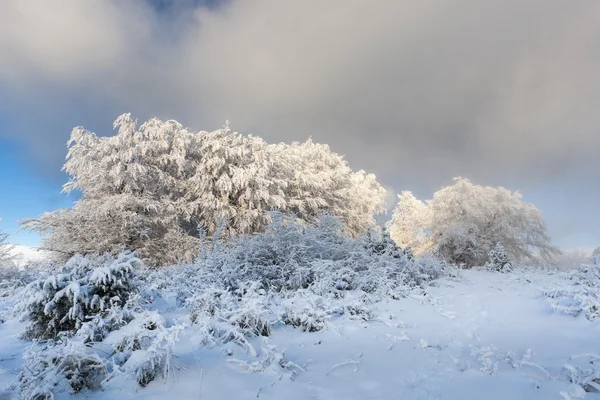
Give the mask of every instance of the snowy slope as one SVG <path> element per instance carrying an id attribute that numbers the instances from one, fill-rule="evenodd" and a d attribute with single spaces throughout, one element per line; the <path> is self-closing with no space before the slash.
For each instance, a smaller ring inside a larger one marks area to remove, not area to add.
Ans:
<path id="1" fill-rule="evenodd" d="M 174 352 L 174 372 L 168 381 L 154 381 L 143 389 L 127 376 L 120 376 L 106 383 L 104 391 L 80 394 L 81 398 L 98 399 L 322 399 L 436 399 L 443 400 L 490 399 L 600 399 L 599 393 L 586 393 L 571 383 L 564 369 L 565 364 L 590 365 L 589 353 L 600 354 L 600 323 L 555 313 L 548 300 L 539 294 L 541 289 L 560 277 L 556 275 L 536 274 L 504 274 L 466 270 L 457 278 L 442 279 L 424 296 L 417 292 L 409 298 L 371 305 L 377 317 L 369 322 L 345 317 L 330 319 L 325 330 L 309 334 L 287 326 L 276 327 L 270 337 L 251 339 L 259 357 L 249 357 L 244 350 L 231 343 L 207 350 L 200 342 L 197 329 L 190 325 L 183 332 Z M 29 343 L 14 338 L 19 329 L 18 323 L 11 321 L 0 325 L 0 335 L 3 339 L 0 354 L 0 384 L 4 388 L 15 380 L 20 354 Z M 189 323 L 187 312 L 174 308 L 174 299 L 157 304 L 167 321 Z M 18 395 L 9 389 L 2 399 Z M 56 398 L 70 398 L 66 392 Z"/>
<path id="2" fill-rule="evenodd" d="M 44 260 L 48 257 L 48 252 L 38 249 L 38 248 L 20 245 L 14 245 L 11 250 L 11 254 L 15 257 L 15 260 L 19 266 L 25 265 L 29 262 L 36 262 Z"/>

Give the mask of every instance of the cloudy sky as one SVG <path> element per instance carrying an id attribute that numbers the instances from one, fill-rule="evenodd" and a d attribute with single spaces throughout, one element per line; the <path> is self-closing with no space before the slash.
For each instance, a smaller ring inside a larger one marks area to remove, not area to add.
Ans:
<path id="1" fill-rule="evenodd" d="M 177 120 L 195 130 L 220 128 L 227 119 L 235 130 L 259 135 L 271 142 L 312 139 L 330 144 L 334 151 L 345 155 L 352 166 L 374 172 L 390 191 L 410 190 L 424 199 L 459 174 L 477 183 L 519 189 L 526 199 L 544 211 L 553 239 L 563 247 L 600 246 L 600 2 L 587 0 L 327 0 L 57 0 L 1 0 L 0 5 L 0 213 L 2 227 L 14 232 L 17 220 L 70 204 L 71 200 L 58 192 L 66 179 L 60 171 L 66 151 L 65 145 L 72 127 L 80 124 L 100 135 L 111 135 L 112 120 L 123 112 L 133 112 L 141 121 L 153 116 Z M 32 245 L 37 239 L 22 233 L 13 240 Z"/>

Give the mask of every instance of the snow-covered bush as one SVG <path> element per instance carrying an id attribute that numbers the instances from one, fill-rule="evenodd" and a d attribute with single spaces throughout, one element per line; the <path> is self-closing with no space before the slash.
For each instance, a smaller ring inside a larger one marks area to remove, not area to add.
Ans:
<path id="1" fill-rule="evenodd" d="M 577 316 L 583 314 L 588 320 L 592 321 L 600 319 L 600 266 L 596 265 L 581 265 L 578 269 L 570 272 L 564 275 L 565 279 L 563 285 L 555 285 L 544 290 L 544 295 L 552 299 L 553 303 L 553 308 L 557 311 L 570 315 Z"/>
<path id="2" fill-rule="evenodd" d="M 213 320 L 227 323 L 239 329 L 243 335 L 270 336 L 270 326 L 272 318 L 269 314 L 269 303 L 273 302 L 271 295 L 264 290 L 259 282 L 247 282 L 242 284 L 236 290 L 209 288 L 201 294 L 188 299 L 188 306 L 190 310 L 190 317 L 192 322 L 198 324 Z"/>
<path id="3" fill-rule="evenodd" d="M 112 331 L 100 339 L 104 348 L 113 351 L 99 351 L 87 341 L 88 333 L 85 325 L 70 338 L 63 335 L 60 339 L 47 341 L 43 347 L 27 352 L 25 356 L 26 363 L 19 377 L 22 399 L 53 399 L 55 393 L 69 391 L 75 394 L 85 389 L 92 390 L 100 390 L 103 382 L 123 374 L 136 380 L 141 387 L 160 377 L 167 379 L 171 371 L 172 349 L 183 326 L 179 325 L 167 327 L 164 319 L 157 311 L 145 311 L 139 308 L 131 311 L 131 320 L 118 326 L 112 326 Z"/>
<path id="4" fill-rule="evenodd" d="M 278 351 L 275 346 L 266 344 L 268 345 L 261 347 L 261 354 L 256 356 L 260 358 L 252 362 L 232 358 L 228 360 L 230 363 L 235 364 L 243 370 L 252 373 L 258 373 L 270 370 L 274 372 L 280 377 L 285 374 L 293 381 L 299 372 L 307 372 L 304 368 L 285 357 L 285 353 L 282 351 Z"/>
<path id="5" fill-rule="evenodd" d="M 229 343 L 235 344 L 245 350 L 245 352 L 252 356 L 256 356 L 256 350 L 248 339 L 248 335 L 264 334 L 260 329 L 262 326 L 262 320 L 259 320 L 261 324 L 258 330 L 251 327 L 237 325 L 227 320 L 220 319 L 219 315 L 228 313 L 227 308 L 214 308 L 215 315 L 205 314 L 196 309 L 193 315 L 193 320 L 201 345 L 210 348 Z M 270 331 L 270 320 L 266 326 L 269 331 Z M 267 334 L 271 332 L 263 332 Z"/>
<path id="6" fill-rule="evenodd" d="M 325 321 L 329 313 L 325 304 L 329 300 L 325 297 L 319 296 L 307 290 L 301 289 L 282 302 L 284 310 L 280 317 L 281 321 L 287 325 L 293 326 L 307 332 L 314 332 L 322 330 L 325 325 Z"/>
<path id="7" fill-rule="evenodd" d="M 493 249 L 489 251 L 488 256 L 488 260 L 485 265 L 488 270 L 500 272 L 510 272 L 512 265 L 510 258 L 506 251 L 504 247 L 501 243 L 497 243 Z"/>
<path id="8" fill-rule="evenodd" d="M 21 399 L 46 400 L 54 399 L 54 393 L 67 391 L 73 394 L 78 393 L 85 389 L 92 390 L 98 390 L 107 373 L 104 360 L 81 342 L 68 342 L 66 343 L 48 343 L 43 349 L 36 351 L 30 351 L 25 354 L 26 363 L 19 376 Z"/>
<path id="9" fill-rule="evenodd" d="M 221 259 L 212 258 L 211 270 L 218 271 L 229 287 L 237 287 L 237 282 L 260 281 L 266 289 L 278 291 L 305 288 L 318 279 L 323 265 L 328 265 L 333 269 L 340 266 L 348 257 L 353 243 L 344 232 L 338 220 L 327 214 L 322 214 L 315 224 L 305 224 L 279 213 L 273 213 L 273 221 L 262 234 L 239 238 L 218 250 Z"/>
<path id="10" fill-rule="evenodd" d="M 431 256 L 423 256 L 415 260 L 413 268 L 409 269 L 409 270 L 405 277 L 405 281 L 408 286 L 417 286 L 421 287 L 429 282 L 433 281 L 442 277 L 450 274 L 453 269 L 453 267 L 447 264 L 444 260 Z"/>
<path id="11" fill-rule="evenodd" d="M 597 363 L 600 359 L 596 354 L 584 354 L 577 356 L 571 357 L 568 363 L 564 365 L 561 374 L 562 377 L 568 379 L 573 384 L 581 388 L 579 391 L 596 393 L 600 392 L 600 368 L 597 367 Z"/>
<path id="12" fill-rule="evenodd" d="M 130 375 L 143 387 L 160 376 L 167 380 L 171 371 L 171 363 L 173 347 L 183 326 L 179 325 L 167 327 L 164 319 L 157 311 L 140 311 L 134 315 L 133 320 L 118 330 L 109 334 L 103 342 L 103 344 L 111 346 L 113 350 L 109 360 L 115 368 L 112 375 L 123 373 Z"/>
<path id="13" fill-rule="evenodd" d="M 115 258 L 110 256 L 91 258 L 76 255 L 49 276 L 30 283 L 23 292 L 22 297 L 16 308 L 22 315 L 22 319 L 29 323 L 24 337 L 29 338 L 51 339 L 56 338 L 62 333 L 73 334 L 85 324 L 93 323 L 95 316 L 97 322 L 89 339 L 96 340 L 106 332 L 118 328 L 128 317 L 114 314 L 115 309 L 121 310 L 125 307 L 130 295 L 136 291 L 135 269 L 143 265 L 134 253 L 125 251 Z M 106 325 L 107 321 L 115 326 Z M 108 316 L 107 320 L 100 319 Z"/>
<path id="14" fill-rule="evenodd" d="M 338 220 L 331 215 L 323 214 L 313 223 L 305 223 L 280 213 L 272 213 L 272 222 L 263 233 L 237 237 L 226 243 L 214 243 L 213 247 L 208 249 L 192 264 L 170 267 L 147 273 L 142 277 L 150 287 L 162 292 L 176 289 L 181 298 L 189 297 L 211 287 L 233 291 L 248 282 L 259 282 L 261 289 L 270 292 L 282 292 L 308 289 L 320 295 L 332 292 L 341 297 L 344 291 L 359 290 L 375 294 L 401 296 L 408 288 L 422 285 L 446 273 L 448 268 L 443 262 L 430 258 L 412 260 L 394 245 L 377 243 L 380 238 L 373 234 L 352 238 L 346 234 Z"/>
<path id="15" fill-rule="evenodd" d="M 449 268 L 441 261 L 431 258 L 411 259 L 386 236 L 372 233 L 353 238 L 346 233 L 337 219 L 324 213 L 313 223 L 306 223 L 280 213 L 272 213 L 272 222 L 263 233 L 239 237 L 225 243 L 215 242 L 211 248 L 205 249 L 195 263 L 145 271 L 141 277 L 149 288 L 165 297 L 176 297 L 180 305 L 189 307 L 191 320 L 201 333 L 203 345 L 213 346 L 232 341 L 253 353 L 246 336 L 268 336 L 273 326 L 281 323 L 311 332 L 323 329 L 328 319 L 336 315 L 346 315 L 351 318 L 373 319 L 367 304 L 383 297 L 399 298 L 407 295 L 413 288 L 422 286 L 448 272 Z"/>

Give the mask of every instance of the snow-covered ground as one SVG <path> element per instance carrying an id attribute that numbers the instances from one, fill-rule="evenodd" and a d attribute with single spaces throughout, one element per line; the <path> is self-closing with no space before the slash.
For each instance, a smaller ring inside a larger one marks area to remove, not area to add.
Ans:
<path id="1" fill-rule="evenodd" d="M 600 323 L 555 312 L 549 299 L 539 293 L 561 277 L 543 272 L 505 274 L 480 271 L 461 271 L 458 277 L 440 279 L 424 294 L 417 291 L 408 298 L 371 304 L 376 318 L 369 321 L 342 316 L 329 319 L 323 331 L 308 333 L 284 325 L 274 328 L 270 337 L 250 339 L 259 356 L 253 357 L 232 342 L 208 349 L 200 343 L 197 328 L 189 322 L 189 312 L 176 308 L 174 299 L 161 300 L 157 306 L 169 323 L 188 323 L 174 350 L 172 374 L 168 380 L 155 380 L 143 389 L 127 375 L 121 375 L 105 383 L 103 391 L 82 393 L 77 396 L 92 399 L 333 399 L 444 399 L 448 400 L 483 399 L 600 399 L 600 394 L 585 391 L 570 381 L 569 366 L 591 367 L 600 350 Z M 0 399 L 18 398 L 18 392 L 12 389 L 22 362 L 22 352 L 32 344 L 17 338 L 24 325 L 14 320 L 8 320 L 0 326 L 0 390 Z M 0 309 L 10 308 L 10 299 L 5 299 Z M 69 393 L 58 393 L 57 398 L 69 398 Z"/>

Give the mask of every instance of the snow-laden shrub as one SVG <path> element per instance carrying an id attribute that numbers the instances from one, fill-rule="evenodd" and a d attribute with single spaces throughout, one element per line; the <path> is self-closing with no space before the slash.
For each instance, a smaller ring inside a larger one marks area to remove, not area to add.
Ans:
<path id="1" fill-rule="evenodd" d="M 322 330 L 325 326 L 325 320 L 331 312 L 325 304 L 327 300 L 326 296 L 320 296 L 316 295 L 310 291 L 304 290 L 300 290 L 282 302 L 284 310 L 280 317 L 281 321 L 287 325 L 293 326 L 307 332 L 314 332 Z M 340 314 L 343 312 L 339 310 Z"/>
<path id="2" fill-rule="evenodd" d="M 100 390 L 103 382 L 122 374 L 132 377 L 142 387 L 159 377 L 167 379 L 171 371 L 172 350 L 182 326 L 178 325 L 167 327 L 164 319 L 159 313 L 137 309 L 132 311 L 132 319 L 118 330 L 113 330 L 102 342 L 103 348 L 113 351 L 99 350 L 94 346 L 90 346 L 86 339 L 85 325 L 71 338 L 63 336 L 59 341 L 50 340 L 40 349 L 27 352 L 25 356 L 25 366 L 20 375 L 21 399 L 53 399 L 55 393 L 66 392 L 77 393 L 85 389 L 92 390 Z"/>
<path id="3" fill-rule="evenodd" d="M 565 279 L 562 285 L 555 285 L 544 290 L 543 294 L 553 300 L 553 307 L 555 310 L 569 315 L 578 316 L 583 314 L 588 320 L 592 321 L 600 319 L 600 266 L 596 265 L 582 265 L 576 270 L 564 275 Z"/>
<path id="4" fill-rule="evenodd" d="M 190 311 L 190 319 L 195 326 L 202 345 L 210 348 L 227 343 L 235 343 L 251 355 L 256 355 L 256 351 L 247 338 L 251 336 L 269 336 L 271 332 L 271 327 L 277 319 L 276 315 L 270 308 L 275 307 L 276 301 L 271 294 L 264 290 L 259 282 L 247 282 L 234 290 L 212 287 L 208 288 L 203 292 L 187 299 L 186 304 Z"/>
<path id="5" fill-rule="evenodd" d="M 225 243 L 216 243 L 192 264 L 171 267 L 147 273 L 143 278 L 152 289 L 164 293 L 175 289 L 182 300 L 213 286 L 221 289 L 235 290 L 246 282 L 259 282 L 263 290 L 270 292 L 279 292 L 309 289 L 319 294 L 332 293 L 342 297 L 344 291 L 359 290 L 375 294 L 402 297 L 410 287 L 422 285 L 445 274 L 448 268 L 445 264 L 433 259 L 412 260 L 391 241 L 368 234 L 353 238 L 345 234 L 340 223 L 332 216 L 323 213 L 314 224 L 305 224 L 279 213 L 272 213 L 272 222 L 263 233 L 238 237 Z"/>
<path id="6" fill-rule="evenodd" d="M 271 297 L 261 286 L 260 282 L 247 282 L 233 291 L 220 289 L 209 289 L 200 295 L 192 297 L 188 302 L 192 322 L 199 323 L 213 318 L 230 324 L 237 327 L 246 335 L 265 336 L 270 336 L 270 326 L 268 305 L 273 302 Z"/>
<path id="7" fill-rule="evenodd" d="M 117 331 L 112 332 L 102 343 L 109 346 L 113 349 L 109 360 L 115 368 L 113 375 L 124 373 L 134 378 L 140 386 L 144 387 L 149 383 L 159 377 L 167 379 L 171 371 L 171 363 L 173 347 L 183 326 L 179 325 L 168 327 L 163 317 L 157 311 L 139 311 L 131 322 Z"/>
<path id="8" fill-rule="evenodd" d="M 20 395 L 21 399 L 45 400 L 54 399 L 54 393 L 68 391 L 73 394 L 78 393 L 85 389 L 92 390 L 99 389 L 102 381 L 106 376 L 106 370 L 104 360 L 82 343 L 69 341 L 65 344 L 50 343 L 44 348 L 38 351 L 30 351 L 25 354 L 26 365 L 22 370 L 19 377 L 20 387 Z"/>
<path id="9" fill-rule="evenodd" d="M 209 257 L 203 260 L 211 270 L 217 272 L 229 287 L 237 286 L 238 282 L 253 281 L 260 281 L 266 289 L 278 291 L 305 288 L 312 284 L 316 278 L 315 264 L 327 260 L 340 263 L 347 259 L 352 241 L 343 231 L 342 225 L 332 216 L 324 214 L 313 224 L 307 225 L 279 213 L 272 213 L 273 221 L 264 233 L 240 237 L 225 245 L 213 250 Z"/>
<path id="10" fill-rule="evenodd" d="M 61 391 L 69 384 L 73 393 L 85 389 L 98 389 L 102 381 L 123 374 L 133 377 L 142 387 L 159 377 L 167 378 L 171 371 L 172 350 L 182 325 L 168 326 L 159 312 L 146 310 L 148 298 L 146 291 L 140 291 L 137 275 L 138 269 L 144 271 L 144 266 L 134 253 L 124 252 L 115 258 L 109 256 L 90 258 L 77 255 L 46 278 L 35 281 L 27 286 L 17 307 L 25 320 L 29 323 L 23 336 L 32 339 L 50 339 L 43 348 L 29 354 L 21 379 L 23 398 L 51 399 L 57 391 Z M 95 342 L 101 342 L 103 349 L 92 346 Z"/>
<path id="11" fill-rule="evenodd" d="M 285 352 L 276 350 L 276 346 L 268 345 L 261 347 L 261 353 L 258 360 L 250 362 L 233 358 L 228 359 L 228 362 L 235 364 L 241 369 L 246 372 L 255 373 L 260 373 L 270 370 L 280 376 L 286 375 L 293 381 L 299 372 L 306 372 L 304 368 L 288 359 L 285 356 Z"/>
<path id="12" fill-rule="evenodd" d="M 84 389 L 100 389 L 102 381 L 124 373 L 134 378 L 141 387 L 159 377 L 168 378 L 171 368 L 172 350 L 181 326 L 166 327 L 164 320 L 157 312 L 147 312 L 141 311 L 136 314 L 134 319 L 119 330 L 114 332 L 101 343 L 112 348 L 111 354 L 105 351 L 99 353 L 84 343 L 78 335 L 73 339 L 64 338 L 56 343 L 52 341 L 39 351 L 29 353 L 26 358 L 26 365 L 21 375 L 22 392 L 26 398 L 51 399 L 55 392 L 64 390 L 65 382 L 70 385 L 72 394 Z"/>
<path id="13" fill-rule="evenodd" d="M 561 376 L 569 380 L 573 384 L 581 388 L 580 391 L 597 393 L 600 392 L 600 369 L 596 366 L 598 361 L 600 360 L 596 354 L 582 354 L 570 358 L 569 363 L 565 364 L 561 372 Z"/>
<path id="14" fill-rule="evenodd" d="M 453 268 L 447 264 L 444 260 L 430 256 L 423 256 L 415 260 L 410 268 L 405 271 L 404 278 L 404 282 L 407 286 L 414 287 L 421 287 L 429 282 L 431 282 L 444 276 L 448 276 Z"/>
<path id="15" fill-rule="evenodd" d="M 226 242 L 214 241 L 194 263 L 143 271 L 140 276 L 150 291 L 166 298 L 176 298 L 178 305 L 190 309 L 190 318 L 204 346 L 212 347 L 228 343 L 238 344 L 250 354 L 256 353 L 248 338 L 252 336 L 268 336 L 273 328 L 282 324 L 311 332 L 323 329 L 328 319 L 338 316 L 368 320 L 375 317 L 369 308 L 369 303 L 387 297 L 400 298 L 447 273 L 449 269 L 445 263 L 432 258 L 412 259 L 385 235 L 367 234 L 354 238 L 349 237 L 335 218 L 324 213 L 314 224 L 307 224 L 279 213 L 272 213 L 272 222 L 263 233 L 238 237 Z"/>
<path id="16" fill-rule="evenodd" d="M 504 247 L 501 243 L 497 243 L 494 248 L 489 251 L 488 256 L 488 260 L 485 265 L 485 268 L 492 271 L 503 272 L 510 272 L 512 265 L 510 258 Z"/>
<path id="17" fill-rule="evenodd" d="M 100 313 L 89 317 L 88 321 L 81 324 L 79 328 L 75 331 L 74 335 L 85 343 L 100 342 L 111 332 L 120 328 L 126 325 L 136 318 L 136 314 L 140 312 L 138 300 L 137 296 L 132 296 L 127 301 L 123 307 L 116 304 Z M 73 335 L 73 331 L 66 334 Z M 62 336 L 66 333 L 62 331 Z"/>
<path id="18" fill-rule="evenodd" d="M 72 334 L 82 328 L 83 324 L 98 317 L 110 317 L 115 308 L 122 309 L 130 296 L 136 289 L 135 269 L 143 264 L 132 252 L 124 252 L 115 258 L 109 256 L 92 258 L 76 255 L 47 278 L 39 279 L 27 285 L 20 301 L 15 308 L 22 313 L 22 319 L 30 323 L 23 337 L 30 338 L 49 339 L 56 338 L 62 333 Z M 106 321 L 113 321 L 114 326 L 97 325 L 104 332 L 118 328 L 122 323 L 119 316 L 114 316 Z M 94 341 L 98 339 L 97 334 L 93 334 Z"/>

